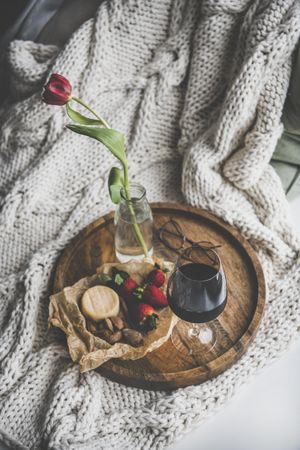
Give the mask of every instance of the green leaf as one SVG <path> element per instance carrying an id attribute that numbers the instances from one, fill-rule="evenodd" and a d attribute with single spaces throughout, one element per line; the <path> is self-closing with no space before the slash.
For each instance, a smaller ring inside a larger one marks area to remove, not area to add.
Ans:
<path id="1" fill-rule="evenodd" d="M 134 290 L 133 295 L 134 296 L 137 298 L 135 299 L 142 300 L 143 295 L 146 285 L 142 286 L 144 287 L 139 287 Z"/>
<path id="2" fill-rule="evenodd" d="M 125 147 L 124 138 L 123 134 L 115 130 L 106 128 L 101 128 L 94 126 L 82 125 L 72 124 L 68 124 L 67 128 L 79 134 L 85 135 L 93 138 L 99 141 L 107 147 L 111 152 L 123 165 L 127 165 L 127 160 L 125 151 Z"/>
<path id="3" fill-rule="evenodd" d="M 112 270 L 112 275 L 114 278 L 117 274 L 119 275 L 124 279 L 122 280 L 126 280 L 129 276 L 129 274 L 125 271 L 120 270 L 115 267 L 113 267 Z"/>
<path id="4" fill-rule="evenodd" d="M 99 282 L 105 284 L 112 281 L 112 277 L 110 275 L 103 273 L 102 273 L 98 275 L 98 278 Z"/>
<path id="5" fill-rule="evenodd" d="M 114 280 L 117 285 L 121 286 L 123 284 L 124 280 L 122 276 L 121 276 L 118 272 L 115 276 Z"/>
<path id="6" fill-rule="evenodd" d="M 102 121 L 101 120 L 93 119 L 87 117 L 78 112 L 71 107 L 69 103 L 67 103 L 66 106 L 67 113 L 71 120 L 78 123 L 83 125 L 96 126 L 100 126 L 100 127 L 104 125 Z"/>
<path id="7" fill-rule="evenodd" d="M 124 185 L 124 170 L 116 167 L 112 167 L 112 168 L 109 175 L 108 181 L 108 185 L 110 196 L 111 199 L 113 203 L 118 204 L 120 201 L 120 194 L 121 190 Z"/>

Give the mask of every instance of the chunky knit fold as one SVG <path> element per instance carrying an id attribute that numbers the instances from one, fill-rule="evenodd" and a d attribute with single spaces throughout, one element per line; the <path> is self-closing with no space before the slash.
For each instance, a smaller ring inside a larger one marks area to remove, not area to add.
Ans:
<path id="1" fill-rule="evenodd" d="M 0 438 L 14 448 L 63 450 L 164 449 L 226 403 L 240 385 L 245 383 L 262 367 L 280 355 L 300 332 L 300 272 L 299 243 L 290 224 L 287 204 L 278 176 L 268 163 L 282 130 L 281 115 L 289 81 L 293 51 L 300 34 L 300 3 L 296 0 L 112 0 L 102 2 L 95 17 L 82 25 L 60 52 L 58 48 L 29 42 L 13 41 L 7 51 L 5 71 L 10 80 L 9 99 L 0 111 L 0 255 Z M 107 173 L 113 162 L 112 156 L 97 142 L 65 129 L 66 118 L 62 108 L 42 104 L 40 90 L 51 72 L 61 73 L 70 80 L 77 94 L 101 113 L 111 125 L 126 135 L 131 177 L 145 185 L 150 201 L 179 201 L 206 208 L 238 228 L 257 251 L 264 270 L 268 290 L 266 311 L 257 337 L 241 360 L 223 374 L 203 384 L 167 393 L 130 388 L 107 380 L 95 371 L 80 375 L 77 365 L 72 363 L 66 350 L 47 326 L 50 280 L 59 253 L 78 231 L 111 208 L 106 186 Z"/>

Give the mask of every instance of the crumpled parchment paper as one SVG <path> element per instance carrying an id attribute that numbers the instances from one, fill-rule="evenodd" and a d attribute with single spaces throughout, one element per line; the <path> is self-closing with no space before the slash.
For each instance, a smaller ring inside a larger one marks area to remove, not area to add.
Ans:
<path id="1" fill-rule="evenodd" d="M 121 270 L 128 272 L 137 283 L 141 284 L 151 270 L 153 270 L 154 261 L 149 257 L 141 261 L 132 260 L 126 263 L 106 263 L 97 269 L 97 274 L 80 280 L 72 286 L 64 288 L 62 291 L 50 297 L 49 314 L 49 325 L 60 328 L 66 335 L 70 356 L 74 362 L 79 362 L 81 372 L 85 372 L 100 366 L 111 358 L 120 358 L 126 360 L 133 360 L 141 358 L 150 352 L 156 349 L 166 342 L 170 335 L 174 326 L 178 320 L 169 307 L 166 307 L 158 311 L 159 319 L 157 322 L 157 328 L 147 333 L 143 333 L 144 343 L 139 347 L 134 347 L 128 344 L 121 342 L 111 345 L 105 341 L 89 332 L 86 327 L 86 320 L 80 309 L 80 304 L 83 293 L 91 287 L 100 284 L 98 274 L 103 273 L 110 274 L 113 266 Z M 125 302 L 120 297 L 120 315 L 131 328 L 130 320 Z M 173 264 L 168 262 L 159 261 L 160 267 L 172 270 Z M 166 289 L 167 282 L 170 271 L 166 275 L 166 281 L 162 289 Z"/>

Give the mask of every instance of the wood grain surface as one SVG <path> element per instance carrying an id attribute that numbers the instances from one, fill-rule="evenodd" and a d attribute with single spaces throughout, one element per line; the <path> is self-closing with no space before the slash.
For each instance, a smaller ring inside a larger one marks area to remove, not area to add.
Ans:
<path id="1" fill-rule="evenodd" d="M 187 236 L 195 241 L 206 240 L 221 245 L 218 251 L 222 261 L 227 279 L 228 290 L 227 305 L 219 317 L 211 323 L 217 331 L 218 340 L 212 351 L 203 355 L 191 355 L 187 352 L 180 352 L 174 347 L 170 339 L 160 348 L 139 360 L 133 361 L 111 360 L 98 369 L 100 373 L 111 379 L 127 385 L 150 389 L 173 389 L 201 383 L 218 375 L 234 364 L 245 352 L 255 336 L 263 314 L 265 299 L 265 285 L 263 272 L 255 251 L 236 229 L 204 210 L 178 204 L 156 203 L 151 205 L 154 217 L 155 228 L 158 228 L 172 217 L 178 222 Z M 114 246 L 114 233 L 113 212 L 93 222 L 75 237 L 64 251 L 58 261 L 54 276 L 53 292 L 59 292 L 63 287 L 70 286 L 83 277 L 92 275 L 102 263 L 115 261 Z M 154 244 L 154 254 L 167 260 L 175 261 L 177 254 L 167 248 L 166 249 L 156 236 Z"/>

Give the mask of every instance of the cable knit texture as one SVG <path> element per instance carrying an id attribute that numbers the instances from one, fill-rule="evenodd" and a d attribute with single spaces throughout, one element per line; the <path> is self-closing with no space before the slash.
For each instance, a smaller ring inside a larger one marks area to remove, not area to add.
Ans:
<path id="1" fill-rule="evenodd" d="M 63 450 L 164 449 L 226 402 L 238 387 L 250 379 L 259 369 L 279 355 L 298 334 L 300 325 L 300 281 L 299 246 L 289 222 L 287 205 L 279 179 L 268 163 L 282 129 L 280 119 L 290 76 L 292 53 L 300 34 L 300 4 L 297 0 L 112 0 L 102 2 L 95 17 L 82 25 L 60 53 L 57 48 L 29 42 L 13 41 L 8 49 L 5 68 L 10 79 L 9 100 L 1 109 L 0 166 L 0 268 L 0 399 L 0 438 L 14 448 Z M 66 119 L 63 108 L 47 106 L 40 101 L 41 87 L 51 72 L 58 72 L 70 79 L 76 93 L 101 113 L 111 125 L 126 135 L 131 177 L 145 184 L 150 201 L 183 201 L 209 209 L 239 229 L 257 251 L 263 266 L 269 292 L 265 315 L 255 342 L 241 360 L 225 373 L 206 383 L 169 393 L 147 391 L 123 386 L 107 380 L 95 371 L 81 375 L 53 333 L 47 330 L 49 283 L 58 254 L 78 231 L 111 208 L 106 186 L 107 173 L 114 159 L 98 142 L 72 133 L 65 128 Z"/>

